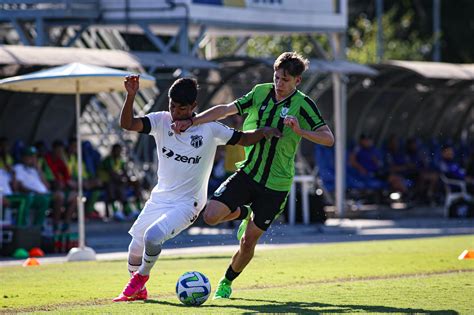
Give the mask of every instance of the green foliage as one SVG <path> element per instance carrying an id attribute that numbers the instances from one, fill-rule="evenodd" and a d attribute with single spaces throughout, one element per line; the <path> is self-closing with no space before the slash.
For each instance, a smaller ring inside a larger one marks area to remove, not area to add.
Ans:
<path id="1" fill-rule="evenodd" d="M 406 10 L 401 17 L 397 17 L 398 8 L 395 6 L 383 16 L 382 20 L 383 34 L 383 60 L 425 60 L 427 56 L 431 51 L 431 40 L 421 38 L 416 30 L 411 30 L 415 21 L 415 16 L 413 10 Z M 378 26 L 375 19 L 371 21 L 363 14 L 356 19 L 354 26 L 350 27 L 348 31 L 349 41 L 347 52 L 347 60 L 365 64 L 377 62 L 377 36 Z"/>
<path id="2" fill-rule="evenodd" d="M 262 35 L 253 37 L 248 40 L 245 52 L 249 57 L 276 57 L 286 51 L 297 51 L 308 57 L 317 57 L 318 55 L 308 36 L 310 36 L 316 41 L 320 43 L 327 50 L 329 45 L 326 36 L 318 35 L 295 34 L 291 35 Z M 238 41 L 236 37 L 222 37 L 217 40 L 217 51 L 219 57 L 232 54 L 237 46 Z"/>
<path id="3" fill-rule="evenodd" d="M 216 42 L 216 46 L 218 57 L 226 56 L 231 55 L 236 48 L 237 46 L 237 38 L 235 37 L 230 36 L 226 36 L 224 37 L 220 37 Z"/>
<path id="4" fill-rule="evenodd" d="M 200 307 L 187 307 L 181 304 L 174 293 L 176 280 L 186 271 L 196 270 L 204 273 L 214 286 L 225 271 L 230 260 L 231 253 L 209 256 L 167 256 L 160 258 L 147 285 L 151 300 L 146 302 L 112 303 L 111 299 L 119 293 L 128 279 L 125 261 L 52 264 L 35 267 L 0 267 L 0 310 L 10 312 L 26 312 L 53 311 L 57 313 L 134 313 L 177 314 L 252 313 L 256 312 L 277 313 L 345 313 L 349 312 L 376 313 L 409 313 L 452 314 L 472 312 L 474 269 L 473 261 L 458 260 L 457 256 L 473 242 L 473 236 L 457 236 L 406 240 L 357 242 L 290 247 L 268 250 L 257 249 L 255 258 L 233 285 L 234 293 L 230 300 L 208 301 Z"/>
<path id="5" fill-rule="evenodd" d="M 383 60 L 431 60 L 434 40 L 432 25 L 432 10 L 431 3 L 415 3 L 411 1 L 385 1 L 386 10 L 382 18 L 383 32 Z M 453 6 L 444 1 L 441 10 L 441 38 L 442 56 L 444 61 L 465 62 L 472 62 L 474 57 L 473 53 L 474 41 L 466 39 L 473 34 L 470 30 L 474 30 L 474 23 L 470 17 L 468 8 L 474 7 L 474 1 L 460 0 L 463 5 Z M 367 64 L 377 62 L 377 21 L 373 11 L 373 2 L 367 1 L 363 3 L 351 3 L 356 13 L 350 15 L 349 25 L 347 35 L 347 60 Z M 289 34 L 287 35 L 266 35 L 254 36 L 247 42 L 246 55 L 253 57 L 275 57 L 285 51 L 297 51 L 308 57 L 321 58 L 308 36 L 319 42 L 325 51 L 330 51 L 327 36 L 319 34 Z M 236 46 L 237 40 L 234 36 L 217 39 L 218 56 L 223 56 L 232 54 Z M 450 47 L 444 43 L 454 43 Z M 360 13 L 365 8 L 364 12 Z"/>
<path id="6" fill-rule="evenodd" d="M 422 38 L 414 27 L 415 22 L 415 15 L 413 10 L 407 8 L 400 16 L 400 9 L 394 5 L 382 18 L 383 30 L 384 60 L 398 59 L 403 60 L 425 60 L 431 52 L 432 40 L 428 38 Z M 253 57 L 275 57 L 285 51 L 297 51 L 309 57 L 320 57 L 312 42 L 307 36 L 311 36 L 314 41 L 319 42 L 325 51 L 330 51 L 327 36 L 319 35 L 293 34 L 291 35 L 268 35 L 256 36 L 249 39 L 246 49 L 246 55 Z M 347 60 L 365 64 L 377 62 L 376 49 L 377 24 L 375 20 L 368 19 L 364 13 L 355 19 L 354 25 L 348 28 Z M 236 47 L 237 37 L 222 37 L 217 42 L 218 56 L 223 56 L 232 54 Z"/>

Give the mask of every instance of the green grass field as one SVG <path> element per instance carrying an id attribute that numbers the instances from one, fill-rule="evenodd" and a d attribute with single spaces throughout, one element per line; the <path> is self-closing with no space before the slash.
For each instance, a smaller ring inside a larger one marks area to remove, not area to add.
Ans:
<path id="1" fill-rule="evenodd" d="M 474 314 L 474 260 L 457 260 L 458 255 L 465 249 L 474 247 L 474 235 L 406 240 L 318 244 L 310 246 L 257 251 L 254 259 L 242 275 L 234 282 L 232 299 L 223 301 L 208 301 L 200 307 L 188 307 L 181 305 L 174 293 L 176 279 L 185 271 L 196 270 L 208 275 L 214 287 L 227 267 L 231 253 L 208 256 L 173 256 L 162 257 L 155 266 L 147 286 L 152 298 L 146 302 L 112 303 L 111 299 L 120 293 L 128 278 L 125 261 L 94 262 L 47 264 L 36 267 L 0 267 L 0 312 L 35 312 L 52 311 L 58 313 L 135 313 L 177 314 L 252 313 L 258 312 L 275 313 L 387 313 L 456 314 Z"/>

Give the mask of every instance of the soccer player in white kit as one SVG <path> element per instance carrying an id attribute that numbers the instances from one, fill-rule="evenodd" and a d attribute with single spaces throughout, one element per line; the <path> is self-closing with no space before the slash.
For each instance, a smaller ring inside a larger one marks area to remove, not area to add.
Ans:
<path id="1" fill-rule="evenodd" d="M 182 78 L 175 81 L 169 90 L 169 112 L 152 112 L 143 117 L 133 117 L 133 102 L 139 87 L 139 75 L 126 76 L 124 83 L 127 91 L 127 96 L 121 112 L 120 125 L 124 129 L 152 135 L 155 139 L 158 158 L 158 181 L 139 216 L 129 231 L 132 240 L 129 246 L 128 269 L 132 277 L 121 294 L 113 300 L 116 302 L 140 300 L 146 300 L 148 296 L 145 284 L 149 278 L 150 271 L 158 258 L 164 242 L 180 233 L 194 222 L 207 202 L 207 188 L 217 146 L 227 144 L 248 146 L 256 143 L 264 137 L 282 136 L 278 129 L 268 127 L 244 132 L 235 130 L 217 122 L 212 122 L 191 127 L 176 135 L 171 126 L 175 120 L 191 119 L 196 106 L 197 88 L 196 80 L 189 78 Z"/>

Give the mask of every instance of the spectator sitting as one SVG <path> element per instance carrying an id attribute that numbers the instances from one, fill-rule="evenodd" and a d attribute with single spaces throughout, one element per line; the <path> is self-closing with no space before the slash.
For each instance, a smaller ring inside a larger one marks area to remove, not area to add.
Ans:
<path id="1" fill-rule="evenodd" d="M 25 214 L 27 218 L 29 217 L 28 213 L 30 208 L 36 209 L 35 219 L 33 223 L 35 225 L 42 225 L 51 199 L 51 195 L 49 191 L 49 185 L 45 179 L 43 174 L 38 166 L 37 159 L 37 153 L 35 147 L 26 147 L 22 154 L 22 162 L 17 164 L 13 167 L 18 184 L 18 190 L 28 196 L 28 204 L 25 206 L 26 210 Z M 57 196 L 53 196 L 53 200 L 57 201 Z"/>
<path id="2" fill-rule="evenodd" d="M 100 166 L 101 162 L 101 156 L 99 152 L 95 149 L 90 141 L 87 140 L 82 143 L 82 147 L 83 159 L 89 176 L 96 178 L 98 175 L 98 170 Z"/>
<path id="3" fill-rule="evenodd" d="M 123 221 L 126 219 L 126 215 L 130 217 L 134 217 L 138 216 L 138 210 L 132 210 L 127 200 L 127 190 L 130 183 L 131 183 L 136 195 L 140 193 L 139 188 L 134 182 L 130 180 L 127 174 L 125 161 L 122 157 L 122 146 L 119 144 L 113 144 L 110 155 L 103 160 L 100 171 L 100 177 L 106 189 L 107 195 L 107 205 L 112 205 L 114 220 Z M 121 209 L 117 208 L 115 204 L 117 200 L 121 205 Z M 138 202 L 142 201 L 140 197 L 136 196 Z M 139 208 L 141 210 L 141 204 Z"/>
<path id="4" fill-rule="evenodd" d="M 349 162 L 352 167 L 356 169 L 363 180 L 372 180 L 387 181 L 392 189 L 403 193 L 406 192 L 406 188 L 401 177 L 395 174 L 391 174 L 383 168 L 383 165 L 379 158 L 371 137 L 367 135 L 362 134 L 359 139 L 359 145 L 354 148 L 349 157 Z"/>
<path id="5" fill-rule="evenodd" d="M 13 176 L 3 168 L 0 168 L 0 200 L 2 203 L 3 209 L 6 209 L 10 204 L 8 197 L 12 195 L 13 193 L 12 187 L 14 180 L 15 182 L 15 177 Z M 4 220 L 1 224 L 6 224 L 4 223 L 9 220 L 7 220 L 4 216 Z"/>
<path id="6" fill-rule="evenodd" d="M 388 170 L 391 175 L 400 177 L 402 187 L 400 191 L 401 191 L 406 193 L 408 191 L 406 187 L 411 185 L 414 181 L 417 176 L 417 171 L 415 166 L 408 162 L 408 159 L 404 151 L 400 151 L 399 140 L 395 135 L 391 135 L 388 140 L 387 145 L 387 149 L 385 155 L 385 164 Z"/>
<path id="7" fill-rule="evenodd" d="M 82 184 L 85 194 L 87 198 L 85 205 L 85 213 L 86 217 L 93 219 L 99 219 L 100 217 L 99 213 L 94 209 L 95 202 L 99 199 L 101 193 L 101 189 L 102 185 L 100 179 L 92 177 L 88 172 L 84 162 L 82 164 L 82 177 L 83 181 Z M 68 143 L 67 152 L 67 166 L 72 178 L 74 185 L 78 185 L 78 173 L 77 150 L 77 138 L 71 138 Z"/>
<path id="8" fill-rule="evenodd" d="M 440 170 L 448 179 L 463 180 L 465 179 L 465 170 L 455 161 L 454 156 L 454 151 L 451 145 L 446 145 L 442 147 L 441 155 Z"/>
<path id="9" fill-rule="evenodd" d="M 2 203 L 4 207 L 17 207 L 19 216 L 17 219 L 17 225 L 25 225 L 24 219 L 26 219 L 22 214 L 27 214 L 31 203 L 31 197 L 24 195 L 15 193 L 18 189 L 18 184 L 13 168 L 13 159 L 9 152 L 8 138 L 2 137 L 0 140 L 0 192 L 2 195 Z"/>
<path id="10" fill-rule="evenodd" d="M 34 200 L 33 195 L 18 193 L 19 185 L 14 172 L 13 168 L 11 173 L 0 167 L 0 194 L 2 195 L 1 199 L 4 211 L 4 217 L 3 224 L 15 224 L 18 226 L 24 226 L 28 223 L 26 219 L 29 219 L 29 210 Z M 34 224 L 39 227 L 42 223 L 42 215 L 35 215 L 35 220 Z M 11 215 L 11 212 L 7 211 L 7 208 L 17 208 L 17 216 L 15 220 Z M 35 203 L 34 206 L 41 208 L 41 203 Z"/>
<path id="11" fill-rule="evenodd" d="M 415 181 L 415 196 L 418 200 L 425 201 L 429 203 L 434 203 L 435 193 L 437 190 L 439 176 L 437 172 L 430 168 L 428 162 L 419 151 L 417 139 L 413 138 L 409 138 L 406 142 L 406 156 L 409 166 L 406 176 L 408 178 Z"/>
<path id="12" fill-rule="evenodd" d="M 46 160 L 48 165 L 51 169 L 55 179 L 53 186 L 54 195 L 61 196 L 57 198 L 53 198 L 55 201 L 53 207 L 53 230 L 55 234 L 64 233 L 68 233 L 73 214 L 75 213 L 77 206 L 77 185 L 75 181 L 73 181 L 66 164 L 66 157 L 64 143 L 60 140 L 54 140 L 52 147 L 52 152 L 46 155 Z M 60 229 L 60 222 L 63 215 L 63 223 Z"/>

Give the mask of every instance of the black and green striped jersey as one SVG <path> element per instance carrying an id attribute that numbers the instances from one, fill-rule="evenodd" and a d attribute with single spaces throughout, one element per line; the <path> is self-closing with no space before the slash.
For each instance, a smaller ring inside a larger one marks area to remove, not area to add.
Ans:
<path id="1" fill-rule="evenodd" d="M 315 103 L 303 93 L 297 90 L 285 99 L 277 103 L 275 93 L 272 83 L 258 84 L 247 94 L 234 102 L 240 115 L 248 114 L 243 125 L 243 130 L 251 130 L 267 126 L 278 128 L 283 133 L 283 137 L 279 138 L 264 139 L 252 146 L 245 147 L 245 160 L 236 165 L 259 183 L 263 184 L 268 188 L 279 191 L 289 191 L 292 183 L 295 171 L 294 161 L 298 145 L 302 138 L 288 127 L 283 124 L 284 116 L 289 115 L 296 117 L 302 129 L 313 131 L 326 124 L 323 119 Z"/>

